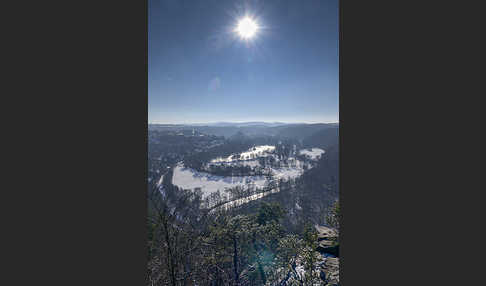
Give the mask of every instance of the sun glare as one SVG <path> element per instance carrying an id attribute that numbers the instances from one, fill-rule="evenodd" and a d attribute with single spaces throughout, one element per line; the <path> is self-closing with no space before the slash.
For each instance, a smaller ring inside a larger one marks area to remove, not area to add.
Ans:
<path id="1" fill-rule="evenodd" d="M 237 26 L 236 31 L 241 38 L 245 39 L 249 39 L 255 36 L 256 33 L 259 27 L 258 26 L 255 20 L 252 19 L 248 17 L 245 17 L 239 21 Z"/>

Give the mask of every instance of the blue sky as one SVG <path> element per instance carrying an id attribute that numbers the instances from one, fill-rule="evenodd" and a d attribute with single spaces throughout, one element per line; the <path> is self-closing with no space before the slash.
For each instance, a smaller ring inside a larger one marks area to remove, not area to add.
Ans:
<path id="1" fill-rule="evenodd" d="M 226 121 L 237 122 L 245 121 L 316 122 L 338 122 L 339 107 L 338 0 L 318 0 L 292 1 L 276 0 L 254 1 L 206 0 L 149 0 L 148 35 L 149 39 L 148 56 L 148 119 L 150 123 L 196 123 Z M 254 38 L 248 41 L 241 39 L 234 30 L 238 20 L 247 14 L 258 23 L 259 28 Z"/>

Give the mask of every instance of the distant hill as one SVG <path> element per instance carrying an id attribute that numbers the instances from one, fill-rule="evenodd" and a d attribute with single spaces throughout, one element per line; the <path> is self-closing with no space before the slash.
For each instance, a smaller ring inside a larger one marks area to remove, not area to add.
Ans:
<path id="1" fill-rule="evenodd" d="M 333 127 L 333 125 L 321 123 L 317 124 L 298 124 L 288 125 L 276 127 L 273 129 L 278 130 L 276 134 L 277 136 L 284 137 L 301 139 L 312 135 L 320 131 Z"/>
<path id="2" fill-rule="evenodd" d="M 244 127 L 253 126 L 270 127 L 286 125 L 289 123 L 275 122 L 215 122 L 217 123 L 197 124 L 193 124 L 196 126 L 201 126 L 222 127 Z"/>
<path id="3" fill-rule="evenodd" d="M 221 122 L 217 122 L 219 123 L 186 125 L 178 124 L 149 124 L 149 130 L 169 131 L 188 130 L 194 129 L 195 131 L 210 135 L 223 136 L 228 138 L 235 135 L 240 132 L 248 136 L 259 136 L 263 135 L 270 136 L 276 136 L 284 138 L 288 138 L 303 139 L 329 128 L 337 129 L 340 125 L 337 123 L 319 123 L 315 124 L 293 123 L 289 123 L 273 122 L 269 123 L 265 122 L 245 122 L 241 123 Z"/>

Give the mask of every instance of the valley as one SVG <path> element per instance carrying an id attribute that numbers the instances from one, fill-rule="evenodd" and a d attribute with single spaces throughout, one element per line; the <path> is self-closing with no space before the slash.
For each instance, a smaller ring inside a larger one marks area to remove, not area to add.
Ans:
<path id="1" fill-rule="evenodd" d="M 334 233 L 336 225 L 330 218 L 338 201 L 339 179 L 339 156 L 338 124 L 276 124 L 255 126 L 250 124 L 234 125 L 228 123 L 221 126 L 180 125 L 168 126 L 149 126 L 148 188 L 147 193 L 149 209 L 149 231 L 156 231 L 159 243 L 166 245 L 163 252 L 159 254 L 174 258 L 180 267 L 193 264 L 177 253 L 196 246 L 201 252 L 186 253 L 196 262 L 209 269 L 209 281 L 231 279 L 236 276 L 253 281 L 260 281 L 258 285 L 275 285 L 268 281 L 280 281 L 277 285 L 286 285 L 310 279 L 326 281 L 337 281 L 339 259 L 337 253 L 338 245 L 336 237 L 312 238 L 315 232 L 319 233 L 326 229 Z M 213 267 L 217 264 L 228 269 L 236 269 L 227 259 L 234 257 L 237 249 L 241 252 L 238 260 L 248 266 L 227 278 Z M 272 260 L 274 264 L 261 261 L 249 251 L 239 247 L 251 248 L 262 256 L 267 251 L 276 255 Z M 197 276 L 200 281 L 205 281 L 206 271 L 193 270 L 191 275 Z M 311 256 L 314 271 L 310 278 L 305 258 Z M 277 266 L 279 259 L 294 259 L 294 264 Z M 293 249 L 295 256 L 285 258 L 285 249 Z M 156 255 L 148 266 L 157 269 Z M 251 263 L 261 263 L 261 269 L 251 268 Z M 214 251 L 220 251 L 223 256 L 211 258 Z M 258 276 L 252 278 L 246 277 L 246 271 Z M 252 244 L 248 237 L 254 237 L 258 243 Z M 172 268 L 170 260 L 167 269 Z M 177 251 L 172 254 L 164 251 Z"/>
<path id="2" fill-rule="evenodd" d="M 200 195 L 201 207 L 210 209 L 225 204 L 226 208 L 240 208 L 256 200 L 278 201 L 284 205 L 289 213 L 294 214 L 294 219 L 289 217 L 289 224 L 295 224 L 299 221 L 295 217 L 311 217 L 318 224 L 324 223 L 321 213 L 338 197 L 338 168 L 337 161 L 338 143 L 337 124 L 266 124 L 262 123 L 233 125 L 226 123 L 217 126 L 183 125 L 149 125 L 149 188 L 159 188 L 159 192 L 164 193 L 168 185 L 179 190 L 186 190 Z M 225 136 L 216 135 L 221 133 L 232 134 Z M 304 210 L 301 205 L 308 205 Z M 199 130 L 206 130 L 207 134 Z"/>

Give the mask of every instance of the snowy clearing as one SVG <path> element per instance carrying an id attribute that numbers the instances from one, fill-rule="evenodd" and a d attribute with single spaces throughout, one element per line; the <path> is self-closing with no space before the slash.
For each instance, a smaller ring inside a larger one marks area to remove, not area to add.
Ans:
<path id="1" fill-rule="evenodd" d="M 288 168 L 272 168 L 272 170 L 273 174 L 276 179 L 284 179 L 286 180 L 290 178 L 293 179 L 298 177 L 303 174 L 303 169 L 301 168 L 295 167 L 292 167 Z"/>
<path id="2" fill-rule="evenodd" d="M 311 148 L 310 150 L 306 149 L 301 150 L 300 149 L 299 154 L 304 155 L 311 158 L 311 159 L 315 160 L 319 158 L 325 151 L 319 148 Z"/>
<path id="3" fill-rule="evenodd" d="M 247 160 L 252 159 L 258 157 L 263 157 L 268 156 L 268 154 L 274 150 L 275 150 L 275 146 L 267 145 L 259 145 L 261 146 L 256 146 L 247 151 L 244 152 L 240 154 L 240 160 Z M 236 154 L 233 154 L 225 158 L 220 157 L 212 160 L 211 163 L 215 163 L 228 162 L 236 161 L 238 160 L 232 157 Z"/>
<path id="4" fill-rule="evenodd" d="M 237 186 L 241 186 L 244 187 L 249 185 L 253 185 L 258 188 L 264 188 L 268 183 L 266 176 L 233 176 L 235 177 L 227 176 L 228 177 L 214 175 L 204 172 L 199 172 L 190 168 L 186 168 L 180 163 L 175 168 L 172 183 L 180 188 L 193 190 L 200 187 L 204 198 L 210 195 L 210 194 L 219 190 L 222 192 L 227 188 L 233 188 Z M 303 174 L 303 169 L 299 164 L 299 167 L 272 168 L 273 178 L 276 179 L 295 179 Z"/>
<path id="5" fill-rule="evenodd" d="M 284 161 L 279 160 L 277 156 L 271 153 L 275 150 L 275 146 L 265 145 L 257 146 L 245 152 L 241 153 L 241 157 L 237 159 L 232 155 L 225 158 L 220 157 L 212 160 L 205 166 L 212 165 L 241 166 L 261 167 L 257 158 L 270 156 L 274 157 L 275 161 L 280 162 L 280 167 L 276 168 L 270 168 L 272 176 L 270 180 L 264 176 L 223 176 L 213 175 L 207 172 L 200 172 L 190 168 L 186 168 L 181 162 L 175 166 L 173 174 L 172 184 L 180 188 L 192 190 L 200 189 L 202 191 L 203 199 L 207 197 L 212 193 L 239 186 L 244 188 L 251 186 L 261 189 L 267 187 L 271 180 L 283 180 L 294 179 L 300 176 L 304 173 L 304 168 L 309 169 L 313 167 L 314 163 L 300 161 L 296 157 L 291 157 Z M 278 188 L 266 192 L 229 202 L 223 205 L 225 208 L 237 206 L 263 197 L 269 194 L 279 191 Z M 319 148 L 314 148 L 300 150 L 299 153 L 313 160 L 318 159 L 325 151 Z M 163 175 L 159 182 L 159 186 L 162 181 Z"/>
<path id="6" fill-rule="evenodd" d="M 210 194 L 219 190 L 222 192 L 227 188 L 233 188 L 237 186 L 242 186 L 242 187 L 253 184 L 258 188 L 262 188 L 266 186 L 267 181 L 264 176 L 252 176 L 228 177 L 218 176 L 203 172 L 199 172 L 189 168 L 185 168 L 180 162 L 174 170 L 172 183 L 180 188 L 193 190 L 200 187 L 204 198 L 210 195 Z"/>

